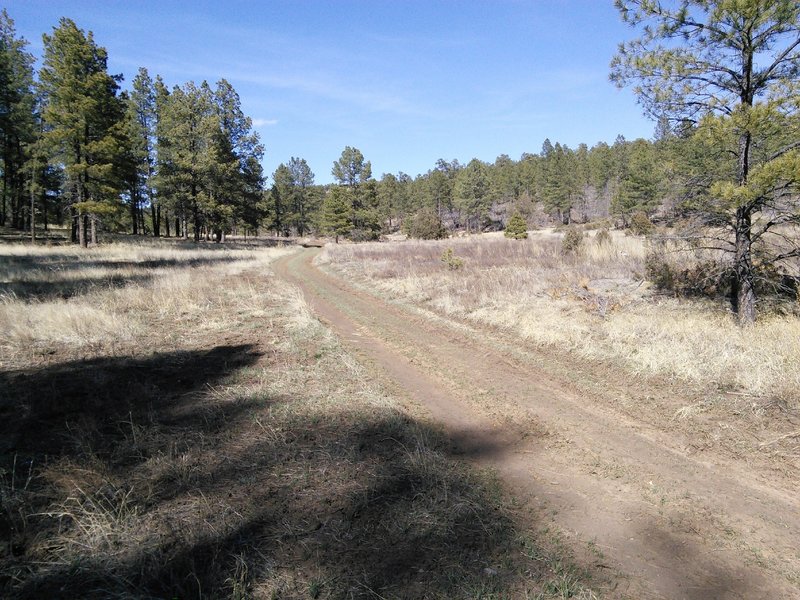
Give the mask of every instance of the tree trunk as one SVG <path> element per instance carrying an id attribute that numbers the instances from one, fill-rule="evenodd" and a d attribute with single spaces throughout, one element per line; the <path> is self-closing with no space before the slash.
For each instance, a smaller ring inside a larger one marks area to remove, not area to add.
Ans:
<path id="1" fill-rule="evenodd" d="M 6 167 L 3 170 L 3 176 L 2 183 L 3 181 L 2 194 L 2 202 L 0 202 L 0 226 L 6 226 L 7 213 L 6 209 L 7 203 L 7 189 L 8 191 L 7 178 L 8 176 Z M 6 161 L 4 161 L 5 166 Z"/>
<path id="2" fill-rule="evenodd" d="M 735 243 L 734 247 L 735 263 L 734 267 L 735 279 L 735 302 L 734 309 L 737 313 L 739 325 L 750 325 L 756 320 L 756 301 L 754 285 L 755 275 L 753 267 L 751 250 L 752 242 L 751 228 L 752 222 L 752 212 L 751 207 L 745 206 L 737 209 L 735 216 Z M 751 136 L 750 132 L 744 132 L 739 138 L 739 152 L 737 168 L 738 182 L 741 187 L 747 184 L 749 169 L 749 155 L 751 143 Z"/>
<path id="3" fill-rule="evenodd" d="M 735 307 L 740 325 L 750 325 L 755 321 L 756 313 L 755 304 L 754 275 L 751 250 L 752 243 L 751 234 L 751 216 L 748 209 L 743 208 L 737 209 L 736 220 L 735 245 L 735 272 L 736 282 Z"/>
<path id="4" fill-rule="evenodd" d="M 160 237 L 160 223 L 159 214 L 160 210 L 155 202 L 151 199 L 151 219 L 153 231 L 153 237 Z"/>
<path id="5" fill-rule="evenodd" d="M 139 231 L 138 204 L 138 192 L 134 191 L 131 195 L 131 208 L 132 230 L 132 235 L 138 235 Z"/>
<path id="6" fill-rule="evenodd" d="M 35 219 L 35 191 L 34 186 L 32 181 L 31 184 L 31 191 L 30 214 L 30 222 L 31 242 L 34 243 L 36 242 Z"/>
<path id="7" fill-rule="evenodd" d="M 81 247 L 87 247 L 86 233 L 86 229 L 85 216 L 82 214 L 78 214 L 77 218 L 78 228 L 78 240 Z"/>
<path id="8" fill-rule="evenodd" d="M 199 207 L 197 201 L 193 200 L 192 210 L 193 214 L 194 232 L 194 241 L 199 242 L 201 238 L 200 217 Z"/>
<path id="9" fill-rule="evenodd" d="M 97 219 L 96 215 L 93 214 L 89 216 L 90 221 L 91 241 L 92 245 L 97 245 L 97 230 L 96 225 Z"/>

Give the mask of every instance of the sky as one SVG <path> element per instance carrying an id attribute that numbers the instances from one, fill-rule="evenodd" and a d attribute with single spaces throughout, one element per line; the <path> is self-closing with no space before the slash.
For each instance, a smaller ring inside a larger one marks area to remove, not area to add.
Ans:
<path id="1" fill-rule="evenodd" d="M 109 52 L 109 73 L 124 75 L 126 89 L 141 66 L 162 77 L 170 87 L 190 81 L 214 83 L 223 77 L 233 84 L 266 149 L 264 166 L 267 176 L 292 157 L 305 158 L 320 184 L 332 182 L 331 167 L 346 146 L 357 147 L 372 164 L 374 176 L 402 171 L 412 176 L 429 171 L 440 157 L 465 163 L 474 158 L 490 162 L 503 153 L 517 160 L 524 153 L 539 153 L 545 138 L 574 148 L 579 144 L 612 143 L 619 133 L 630 139 L 652 137 L 655 125 L 643 116 L 631 90 L 618 90 L 608 79 L 609 63 L 619 43 L 636 36 L 622 21 L 611 0 L 363 0 L 161 1 L 139 0 L 6 0 L 3 4 L 36 58 L 42 57 L 42 33 L 50 33 L 61 17 L 69 17 Z"/>

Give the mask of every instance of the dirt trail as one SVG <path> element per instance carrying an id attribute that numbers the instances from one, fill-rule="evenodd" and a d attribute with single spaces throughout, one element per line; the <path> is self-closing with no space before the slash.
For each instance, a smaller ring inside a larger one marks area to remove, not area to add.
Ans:
<path id="1" fill-rule="evenodd" d="M 794 494 L 753 475 L 744 464 L 716 456 L 712 462 L 688 455 L 669 433 L 617 413 L 605 403 L 578 392 L 567 382 L 547 374 L 534 360 L 509 351 L 498 335 L 423 315 L 383 301 L 317 269 L 311 262 L 319 251 L 313 248 L 281 259 L 275 267 L 279 275 L 301 288 L 314 311 L 362 358 L 402 392 L 421 405 L 448 430 L 458 451 L 477 463 L 494 467 L 518 496 L 545 510 L 573 540 L 577 551 L 590 549 L 598 566 L 615 569 L 622 575 L 615 596 L 689 599 L 738 598 L 800 598 L 800 504 Z"/>

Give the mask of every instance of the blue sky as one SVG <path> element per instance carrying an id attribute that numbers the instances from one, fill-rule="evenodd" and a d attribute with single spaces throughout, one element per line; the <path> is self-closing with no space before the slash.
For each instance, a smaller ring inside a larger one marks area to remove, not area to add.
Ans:
<path id="1" fill-rule="evenodd" d="M 126 87 L 141 65 L 171 85 L 227 78 L 239 92 L 245 112 L 252 117 L 266 148 L 264 164 L 267 175 L 292 156 L 306 158 L 320 184 L 331 182 L 331 166 L 345 146 L 356 146 L 372 162 L 374 176 L 402 171 L 414 176 L 433 167 L 437 158 L 492 161 L 503 152 L 517 160 L 523 152 L 538 153 L 546 137 L 574 147 L 581 143 L 612 142 L 619 133 L 629 139 L 652 136 L 654 125 L 643 117 L 630 90 L 617 90 L 608 80 L 608 65 L 618 43 L 634 35 L 620 20 L 611 0 L 359 1 L 175 1 L 14 0 L 3 3 L 34 56 L 42 55 L 42 33 L 50 32 L 62 15 L 73 19 L 81 29 L 94 32 L 96 42 L 109 51 L 109 71 L 124 74 Z"/>

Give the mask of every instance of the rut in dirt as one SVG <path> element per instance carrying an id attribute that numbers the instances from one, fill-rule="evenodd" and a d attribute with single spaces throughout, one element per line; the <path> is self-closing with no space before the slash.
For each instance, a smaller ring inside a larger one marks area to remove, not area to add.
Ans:
<path id="1" fill-rule="evenodd" d="M 319 250 L 311 249 L 280 259 L 276 265 L 278 275 L 300 287 L 313 311 L 380 377 L 428 410 L 432 419 L 444 426 L 466 459 L 495 468 L 515 495 L 553 516 L 554 522 L 579 546 L 598 548 L 599 565 L 616 569 L 624 575 L 616 596 L 699 599 L 714 598 L 800 598 L 797 575 L 800 570 L 796 541 L 800 532 L 800 506 L 793 494 L 754 481 L 745 466 L 717 461 L 710 465 L 684 453 L 664 432 L 616 413 L 607 406 L 575 391 L 566 380 L 552 377 L 536 363 L 540 356 L 525 357 L 508 351 L 499 336 L 383 301 L 312 265 Z"/>

